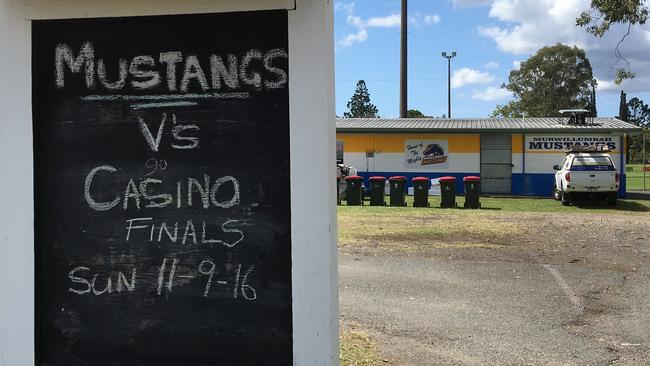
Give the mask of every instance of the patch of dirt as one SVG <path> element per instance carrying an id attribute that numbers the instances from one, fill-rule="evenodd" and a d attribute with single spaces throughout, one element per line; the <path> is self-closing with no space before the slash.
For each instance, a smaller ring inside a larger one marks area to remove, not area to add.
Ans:
<path id="1" fill-rule="evenodd" d="M 402 217 L 376 219 L 368 216 L 359 222 L 344 222 L 340 224 L 346 236 L 340 243 L 341 254 L 355 254 L 385 256 L 442 257 L 464 261 L 529 263 L 536 266 L 540 264 L 559 265 L 570 285 L 575 288 L 583 309 L 576 311 L 576 316 L 561 326 L 568 332 L 601 344 L 611 357 L 603 360 L 603 364 L 620 365 L 647 365 L 650 358 L 650 341 L 645 324 L 648 324 L 647 307 L 647 289 L 644 285 L 650 278 L 647 273 L 650 256 L 650 216 L 646 213 L 573 213 L 569 215 L 558 213 L 516 213 L 497 211 L 450 214 L 438 217 L 419 217 L 415 220 Z M 576 279 L 585 273 L 594 273 L 594 277 L 587 277 L 580 282 Z M 377 339 L 386 343 L 382 331 Z M 408 340 L 405 335 L 393 335 Z"/>
<path id="2" fill-rule="evenodd" d="M 472 216 L 465 214 L 423 217 L 406 221 L 405 217 L 381 218 L 359 216 L 340 221 L 339 227 L 343 234 L 338 237 L 341 254 L 391 254 L 435 256 L 443 255 L 470 259 L 479 258 L 488 260 L 491 256 L 503 261 L 504 257 L 513 256 L 513 260 L 521 261 L 527 256 L 531 262 L 536 258 L 550 264 L 569 264 L 579 266 L 587 266 L 614 271 L 634 272 L 650 258 L 650 216 L 645 214 L 631 215 L 582 213 L 567 215 L 552 213 L 507 213 L 495 211 Z"/>
<path id="3" fill-rule="evenodd" d="M 378 249 L 408 253 L 444 248 L 494 248 L 517 245 L 517 241 L 509 240 L 521 230 L 516 224 L 500 218 L 464 215 L 434 215 L 427 217 L 383 217 L 358 215 L 339 221 L 339 244 L 342 249 L 346 250 L 367 252 Z"/>

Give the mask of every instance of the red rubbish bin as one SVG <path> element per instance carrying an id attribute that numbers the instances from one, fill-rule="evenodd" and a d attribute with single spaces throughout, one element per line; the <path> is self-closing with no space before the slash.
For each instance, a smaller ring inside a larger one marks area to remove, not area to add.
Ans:
<path id="1" fill-rule="evenodd" d="M 467 176 L 463 178 L 465 195 L 465 199 L 464 208 L 468 208 L 477 209 L 481 207 L 480 202 L 480 193 L 481 185 L 479 176 Z"/>
<path id="2" fill-rule="evenodd" d="M 363 201 L 362 200 L 362 187 L 363 177 L 359 176 L 349 176 L 345 178 L 346 182 L 346 200 L 348 206 L 355 206 L 362 205 Z"/>
<path id="3" fill-rule="evenodd" d="M 456 194 L 456 178 L 452 176 L 447 176 L 439 178 L 441 197 L 441 208 L 452 208 L 456 207 L 456 200 L 455 202 Z"/>
<path id="4" fill-rule="evenodd" d="M 428 192 L 430 188 L 431 180 L 427 177 L 416 177 L 412 179 L 414 192 L 413 191 L 414 198 L 413 207 L 429 207 L 428 196 Z"/>

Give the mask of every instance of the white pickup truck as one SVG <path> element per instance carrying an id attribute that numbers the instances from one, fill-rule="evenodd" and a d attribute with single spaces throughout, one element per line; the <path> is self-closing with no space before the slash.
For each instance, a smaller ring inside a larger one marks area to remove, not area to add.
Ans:
<path id="1" fill-rule="evenodd" d="M 568 152 L 561 165 L 552 166 L 556 171 L 553 191 L 555 199 L 561 201 L 563 205 L 568 205 L 579 196 L 584 196 L 594 198 L 606 198 L 608 205 L 615 206 L 617 202 L 617 196 L 620 185 L 620 177 L 614 164 L 605 147 L 592 147 L 588 148 L 574 148 Z"/>

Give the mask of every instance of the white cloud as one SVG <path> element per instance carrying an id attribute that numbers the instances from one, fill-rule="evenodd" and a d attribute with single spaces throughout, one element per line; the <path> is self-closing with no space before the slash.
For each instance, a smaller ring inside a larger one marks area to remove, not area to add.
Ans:
<path id="1" fill-rule="evenodd" d="M 459 88 L 467 85 L 478 84 L 484 84 L 492 82 L 494 80 L 494 76 L 488 73 L 468 68 L 462 68 L 458 70 L 455 70 L 452 76 L 451 81 L 451 88 Z"/>
<path id="2" fill-rule="evenodd" d="M 399 27 L 401 23 L 401 17 L 399 13 L 395 13 L 381 17 L 373 17 L 366 19 L 354 15 L 355 2 L 346 3 L 336 2 L 334 8 L 339 11 L 344 11 L 347 13 L 346 22 L 347 24 L 356 28 L 356 32 L 347 34 L 338 40 L 337 44 L 344 47 L 349 47 L 356 43 L 365 42 L 368 38 L 368 28 L 390 28 Z"/>
<path id="3" fill-rule="evenodd" d="M 335 11 L 344 10 L 349 13 L 352 12 L 355 5 L 355 3 L 353 2 L 348 3 L 340 2 L 336 2 L 334 5 L 334 9 Z"/>
<path id="4" fill-rule="evenodd" d="M 562 2 L 572 3 L 577 0 L 541 0 L 531 1 L 509 0 L 494 0 L 491 5 L 489 13 L 489 16 L 505 22 L 536 21 L 541 17 L 546 17 L 547 9 L 553 5 L 549 3 Z M 571 24 L 574 25 L 575 21 Z"/>
<path id="5" fill-rule="evenodd" d="M 338 39 L 337 44 L 341 46 L 348 47 L 354 44 L 366 41 L 369 35 L 368 29 L 373 28 L 399 28 L 401 24 L 401 17 L 400 13 L 393 13 L 386 16 L 372 17 L 364 19 L 354 14 L 355 2 L 346 3 L 338 2 L 334 6 L 335 11 L 343 11 L 347 13 L 346 19 L 346 23 L 351 26 L 356 28 L 356 32 L 350 33 Z M 440 16 L 436 14 L 431 15 L 427 15 L 417 12 L 408 17 L 409 26 L 418 27 L 422 21 L 428 25 L 440 23 Z"/>
<path id="6" fill-rule="evenodd" d="M 499 68 L 499 63 L 493 60 L 491 61 L 490 61 L 483 67 L 486 69 L 495 69 Z"/>
<path id="7" fill-rule="evenodd" d="M 418 27 L 424 23 L 424 25 L 434 25 L 440 23 L 442 17 L 438 14 L 424 14 L 420 12 L 415 12 L 410 15 L 408 20 L 409 26 L 414 27 Z"/>
<path id="8" fill-rule="evenodd" d="M 650 76 L 646 75 L 641 75 L 637 74 L 634 79 L 627 79 L 623 81 L 620 85 L 615 84 L 614 79 L 606 80 L 597 79 L 597 92 L 608 93 L 620 93 L 621 90 L 624 90 L 629 95 L 628 99 L 632 97 L 631 93 L 643 93 L 648 92 L 650 83 Z"/>
<path id="9" fill-rule="evenodd" d="M 424 20 L 426 24 L 435 24 L 439 23 L 441 19 L 439 15 L 435 14 L 431 15 L 426 15 L 424 16 Z"/>
<path id="10" fill-rule="evenodd" d="M 624 61 L 617 60 L 614 52 L 617 44 L 628 28 L 622 25 L 613 25 L 603 38 L 598 38 L 588 33 L 584 28 L 575 26 L 575 20 L 581 12 L 590 8 L 590 0 L 537 0 L 533 1 L 511 0 L 491 0 L 489 14 L 496 22 L 492 24 L 479 26 L 477 30 L 479 34 L 494 41 L 499 50 L 511 54 L 529 56 L 540 48 L 558 43 L 577 46 L 585 50 L 593 68 L 595 77 L 603 82 L 597 90 L 606 92 L 625 90 L 650 92 L 650 84 L 645 76 L 650 74 L 650 63 L 648 59 L 648 45 L 650 45 L 650 24 L 633 27 L 631 33 L 621 45 L 621 52 L 630 63 L 630 70 L 638 76 L 625 82 L 619 86 L 613 86 L 607 83 L 615 78 L 615 69 L 626 66 Z M 518 68 L 518 63 L 513 63 L 514 68 Z"/>
<path id="11" fill-rule="evenodd" d="M 649 44 L 650 42 L 650 30 L 644 30 L 643 33 L 644 37 Z"/>
<path id="12" fill-rule="evenodd" d="M 361 29 L 356 33 L 347 34 L 346 36 L 339 40 L 339 45 L 344 46 L 348 47 L 356 43 L 365 41 L 368 37 L 368 34 L 366 29 Z"/>
<path id="13" fill-rule="evenodd" d="M 512 64 L 514 69 L 518 70 L 521 66 L 521 61 L 515 60 Z"/>
<path id="14" fill-rule="evenodd" d="M 477 100 L 491 102 L 508 99 L 512 97 L 512 93 L 505 89 L 497 87 L 492 86 L 482 90 L 474 90 L 471 97 L 472 99 Z"/>
<path id="15" fill-rule="evenodd" d="M 348 24 L 358 28 L 365 28 L 366 26 L 365 22 L 359 17 L 357 16 L 352 15 L 352 13 L 351 13 L 346 17 L 346 21 Z"/>
<path id="16" fill-rule="evenodd" d="M 620 90 L 619 86 L 615 84 L 613 80 L 597 80 L 597 90 L 600 91 L 607 91 Z"/>
<path id="17" fill-rule="evenodd" d="M 401 14 L 392 14 L 384 17 L 373 17 L 368 19 L 365 23 L 365 27 L 377 27 L 386 28 L 395 27 L 399 27 L 401 23 Z"/>
<path id="18" fill-rule="evenodd" d="M 519 54 L 530 53 L 536 50 L 540 47 L 536 42 L 530 40 L 530 38 L 525 36 L 528 33 L 540 32 L 534 29 L 534 27 L 526 25 L 514 27 L 512 30 L 508 30 L 497 27 L 478 27 L 478 33 L 483 36 L 494 40 L 497 44 L 498 49 L 504 52 L 515 54 Z"/>
<path id="19" fill-rule="evenodd" d="M 516 54 L 522 54 L 534 52 L 541 47 L 559 42 L 586 47 L 590 37 L 583 29 L 575 26 L 575 18 L 584 10 L 589 9 L 589 0 L 543 0 L 531 1 L 509 0 L 494 0 L 490 6 L 489 16 L 505 23 L 512 23 L 511 25 L 482 27 L 478 28 L 479 34 L 492 39 L 496 42 L 498 48 L 505 52 Z"/>

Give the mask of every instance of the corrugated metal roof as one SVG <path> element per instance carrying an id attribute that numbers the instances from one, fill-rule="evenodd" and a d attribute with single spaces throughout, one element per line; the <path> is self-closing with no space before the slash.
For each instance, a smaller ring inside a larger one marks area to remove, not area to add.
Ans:
<path id="1" fill-rule="evenodd" d="M 561 124 L 561 119 L 557 117 L 550 118 L 501 118 L 467 119 L 425 118 L 398 118 L 394 119 L 384 118 L 338 118 L 336 122 L 337 132 L 462 132 L 514 132 L 523 133 L 546 132 L 582 133 L 592 133 L 596 131 L 605 133 L 612 132 L 641 133 L 641 128 L 615 118 L 593 118 L 593 122 L 582 125 L 566 124 L 567 118 Z"/>

